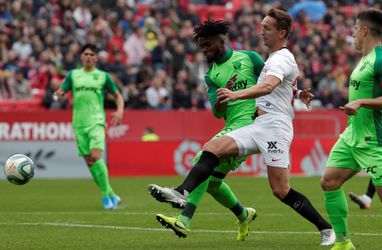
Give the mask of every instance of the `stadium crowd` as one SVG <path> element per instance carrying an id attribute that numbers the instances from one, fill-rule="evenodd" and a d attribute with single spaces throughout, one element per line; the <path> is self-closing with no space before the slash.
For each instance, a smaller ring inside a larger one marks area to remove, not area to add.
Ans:
<path id="1" fill-rule="evenodd" d="M 23 100 L 33 100 L 36 105 L 52 109 L 63 109 L 71 106 L 70 96 L 63 101 L 55 100 L 53 94 L 69 70 L 80 66 L 79 49 L 84 43 L 95 43 L 99 49 L 98 67 L 112 74 L 125 100 L 126 108 L 133 109 L 156 109 L 160 110 L 181 109 L 208 109 L 209 105 L 204 84 L 204 76 L 208 68 L 203 55 L 192 41 L 193 26 L 208 17 L 228 20 L 232 23 L 229 41 L 231 49 L 255 50 L 266 59 L 267 53 L 260 36 L 260 22 L 271 7 L 290 9 L 295 1 L 273 1 L 181 0 L 177 1 L 165 0 L 116 0 L 112 1 L 100 0 L 18 0 L 12 1 L 0 0 L 0 109 L 3 104 Z M 300 68 L 299 88 L 312 88 L 316 98 L 314 108 L 335 108 L 347 103 L 347 84 L 349 75 L 360 55 L 354 50 L 352 34 L 353 20 L 358 10 L 367 4 L 380 8 L 380 1 L 344 1 L 321 1 L 327 7 L 321 19 L 312 20 L 308 12 L 300 11 L 294 16 L 293 31 L 290 37 L 288 47 L 295 56 Z M 106 98 L 106 107 L 111 107 L 114 103 Z"/>

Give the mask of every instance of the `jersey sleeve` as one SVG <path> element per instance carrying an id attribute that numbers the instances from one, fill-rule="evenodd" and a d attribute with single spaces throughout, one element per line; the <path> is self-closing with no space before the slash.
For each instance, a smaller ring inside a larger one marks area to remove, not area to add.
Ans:
<path id="1" fill-rule="evenodd" d="M 382 48 L 380 47 L 379 46 L 376 50 L 376 59 L 374 64 L 375 80 L 378 85 L 379 83 L 380 88 L 382 88 Z"/>
<path id="2" fill-rule="evenodd" d="M 108 73 L 105 73 L 105 89 L 110 93 L 114 94 L 118 89 L 114 81 Z"/>
<path id="3" fill-rule="evenodd" d="M 207 74 L 205 77 L 205 81 L 207 85 L 207 91 L 209 99 L 213 113 L 215 117 L 220 119 L 220 118 L 224 117 L 225 113 L 226 112 L 217 112 L 214 106 L 215 103 L 217 99 L 217 90 L 218 88 L 213 82 Z"/>
<path id="4" fill-rule="evenodd" d="M 69 92 L 67 91 L 71 90 L 72 86 L 72 71 L 69 71 L 69 72 L 65 78 L 61 85 L 61 87 L 65 92 Z"/>
<path id="5" fill-rule="evenodd" d="M 287 62 L 285 57 L 281 55 L 274 55 L 274 56 L 270 58 L 267 64 L 268 66 L 269 64 L 269 68 L 266 74 L 268 77 L 268 75 L 272 75 L 278 78 L 281 82 L 283 81 L 285 76 L 289 75 L 289 74 L 292 69 L 291 65 Z"/>
<path id="6" fill-rule="evenodd" d="M 245 54 L 249 57 L 253 64 L 255 76 L 256 74 L 257 78 L 260 74 L 264 66 L 265 65 L 263 60 L 259 54 L 253 51 L 241 50 L 240 52 L 244 53 Z"/>

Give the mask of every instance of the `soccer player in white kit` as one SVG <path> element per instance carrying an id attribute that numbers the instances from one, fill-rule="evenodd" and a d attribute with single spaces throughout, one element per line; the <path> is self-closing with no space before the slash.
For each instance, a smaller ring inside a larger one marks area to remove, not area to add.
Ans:
<path id="1" fill-rule="evenodd" d="M 289 184 L 290 166 L 289 151 L 293 136 L 293 129 L 292 120 L 294 115 L 293 108 L 293 90 L 299 71 L 293 55 L 286 47 L 287 38 L 291 28 L 292 18 L 287 12 L 275 9 L 271 9 L 261 23 L 262 27 L 261 34 L 265 44 L 270 49 L 270 54 L 260 75 L 256 85 L 247 89 L 233 92 L 226 88 L 218 89 L 218 98 L 222 103 L 242 99 L 256 98 L 257 116 L 254 123 L 238 129 L 206 143 L 199 161 L 190 172 L 182 184 L 176 188 L 170 190 L 173 195 L 186 196 L 191 192 L 201 183 L 209 177 L 219 162 L 219 158 L 227 156 L 234 156 L 241 157 L 249 154 L 262 153 L 267 165 L 268 178 L 273 194 L 280 200 L 292 208 L 302 216 L 315 225 L 321 234 L 321 245 L 332 245 L 335 240 L 335 235 L 331 225 L 321 216 L 305 196 L 291 188 Z"/>
<path id="2" fill-rule="evenodd" d="M 293 136 L 293 127 L 292 120 L 294 116 L 293 107 L 293 88 L 296 82 L 299 72 L 294 56 L 285 46 L 292 22 L 290 15 L 284 11 L 272 9 L 263 20 L 261 34 L 265 44 L 270 49 L 270 54 L 259 77 L 257 85 L 245 90 L 233 92 L 225 88 L 218 90 L 218 97 L 224 102 L 233 101 L 239 99 L 256 98 L 257 118 L 253 124 L 231 132 L 221 138 L 206 145 L 203 150 L 213 153 L 217 157 L 228 155 L 235 155 L 242 156 L 261 152 L 265 160 L 267 167 L 268 179 L 274 195 L 316 226 L 322 235 L 322 245 L 330 245 L 334 243 L 335 236 L 332 227 L 316 210 L 305 196 L 291 188 L 289 184 L 290 166 L 289 151 Z"/>

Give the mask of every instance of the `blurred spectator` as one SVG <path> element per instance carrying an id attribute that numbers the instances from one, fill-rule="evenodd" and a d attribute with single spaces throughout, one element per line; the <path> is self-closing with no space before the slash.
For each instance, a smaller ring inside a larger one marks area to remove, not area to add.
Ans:
<path id="1" fill-rule="evenodd" d="M 0 30 L 0 61 L 3 63 L 7 61 L 8 59 L 8 53 L 10 45 L 9 39 L 7 35 L 4 31 Z"/>
<path id="2" fill-rule="evenodd" d="M 0 99 L 12 99 L 14 95 L 13 90 L 10 85 L 8 79 L 3 73 L 4 72 L 0 71 Z"/>
<path id="3" fill-rule="evenodd" d="M 321 79 L 318 84 L 318 90 L 320 91 L 324 88 L 329 88 L 330 92 L 333 92 L 337 90 L 338 86 L 337 81 L 336 81 L 333 73 L 329 72 L 329 73 L 324 75 Z"/>
<path id="4" fill-rule="evenodd" d="M 12 22 L 12 16 L 8 9 L 8 5 L 6 0 L 1 0 L 0 3 L 0 22 L 3 23 L 8 24 Z"/>
<path id="5" fill-rule="evenodd" d="M 127 83 L 126 86 L 123 87 L 121 92 L 123 97 L 124 97 L 125 103 L 125 107 L 128 108 L 136 108 L 140 105 L 139 102 L 140 102 L 139 97 L 139 91 L 134 83 Z"/>
<path id="6" fill-rule="evenodd" d="M 29 38 L 27 35 L 23 35 L 20 40 L 16 41 L 12 46 L 12 49 L 16 54 L 20 60 L 25 61 L 32 53 L 32 47 L 30 43 Z"/>
<path id="7" fill-rule="evenodd" d="M 145 41 L 143 31 L 143 29 L 139 27 L 134 28 L 134 33 L 130 35 L 127 39 L 124 44 L 124 50 L 127 56 L 127 64 L 131 66 L 136 72 L 138 71 L 139 67 L 143 62 L 143 60 L 146 56 L 146 52 L 144 47 Z"/>
<path id="8" fill-rule="evenodd" d="M 151 59 L 153 70 L 161 69 L 165 69 L 166 65 L 170 65 L 170 62 L 172 58 L 171 54 L 166 47 L 166 39 L 163 35 L 158 37 L 158 42 L 157 46 L 152 49 L 151 54 Z"/>
<path id="9" fill-rule="evenodd" d="M 187 82 L 188 78 L 188 72 L 184 70 L 180 70 L 177 75 L 174 89 L 172 97 L 172 107 L 175 109 L 190 109 L 192 106 L 191 96 L 190 92 L 188 88 L 191 85 Z"/>
<path id="10" fill-rule="evenodd" d="M 207 72 L 208 66 L 206 61 L 205 61 L 203 53 L 199 52 L 195 54 L 194 58 L 194 62 L 190 64 L 189 71 L 190 69 L 190 79 L 197 84 L 197 88 L 204 89 L 206 85 L 205 82 L 205 78 L 204 78 Z"/>
<path id="11" fill-rule="evenodd" d="M 171 109 L 207 108 L 204 78 L 208 66 L 201 51 L 192 41 L 193 29 L 195 25 L 209 17 L 211 6 L 198 6 L 198 4 L 211 4 L 226 5 L 212 7 L 222 11 L 214 11 L 214 17 L 230 21 L 231 25 L 228 44 L 234 49 L 254 50 L 266 59 L 268 53 L 263 44 L 260 34 L 262 19 L 270 8 L 275 7 L 290 9 L 297 2 L 293 1 L 230 1 L 184 0 L 180 1 L 162 0 L 115 0 L 111 1 L 101 0 L 48 0 L 18 0 L 12 1 L 0 0 L 0 38 L 1 98 L 14 98 L 13 88 L 8 88 L 12 81 L 11 75 L 21 69 L 33 92 L 43 93 L 51 88 L 55 81 L 77 66 L 79 59 L 79 47 L 86 42 L 93 42 L 106 50 L 100 54 L 98 64 L 100 68 L 114 73 L 121 83 L 127 108 L 155 108 L 164 110 Z M 295 18 L 289 40 L 288 47 L 295 56 L 300 69 L 299 86 L 309 85 L 317 97 L 312 108 L 335 108 L 342 104 L 346 99 L 349 74 L 354 67 L 359 55 L 354 48 L 352 35 L 353 19 L 359 10 L 365 6 L 381 7 L 380 1 L 349 1 L 325 1 L 326 11 L 322 18 L 312 21 L 309 12 L 299 11 Z M 166 97 L 155 100 L 147 99 L 147 92 L 156 77 L 161 77 L 160 83 L 167 91 Z"/>
<path id="12" fill-rule="evenodd" d="M 149 109 L 150 107 L 149 102 L 148 104 L 147 98 L 145 92 L 142 91 L 138 93 L 138 97 L 136 101 L 131 107 L 131 108 L 136 109 Z"/>
<path id="13" fill-rule="evenodd" d="M 145 91 L 146 95 L 146 97 L 150 106 L 155 109 L 159 108 L 159 104 L 162 103 L 164 98 L 168 98 L 168 92 L 166 88 L 164 87 L 162 82 L 161 79 L 157 78 L 153 78 L 151 82 L 151 86 Z"/>
<path id="14" fill-rule="evenodd" d="M 15 74 L 14 78 L 12 81 L 13 90 L 16 100 L 27 99 L 32 98 L 32 94 L 30 85 L 28 81 L 24 78 L 24 75 L 22 71 L 21 70 L 17 70 Z"/>
<path id="15" fill-rule="evenodd" d="M 198 86 L 198 85 L 194 83 L 195 84 L 191 84 L 191 108 L 194 109 L 205 109 L 205 103 L 206 101 L 203 94 L 203 89 Z"/>
<path id="16" fill-rule="evenodd" d="M 42 104 L 48 109 L 56 110 L 59 109 L 69 108 L 69 101 L 71 94 L 65 96 L 64 98 L 60 99 L 55 98 L 54 93 L 60 86 L 61 82 L 61 79 L 56 78 L 52 79 L 51 84 L 46 88 L 45 93 L 43 97 Z"/>
<path id="17" fill-rule="evenodd" d="M 322 89 L 317 92 L 316 99 L 320 101 L 321 102 L 321 106 L 327 109 L 332 109 L 334 106 L 332 102 L 332 92 L 331 92 L 329 87 L 327 86 L 323 86 Z"/>

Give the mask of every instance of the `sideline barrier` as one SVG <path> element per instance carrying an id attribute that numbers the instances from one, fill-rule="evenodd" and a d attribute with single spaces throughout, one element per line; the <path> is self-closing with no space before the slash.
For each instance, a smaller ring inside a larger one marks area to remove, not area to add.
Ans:
<path id="1" fill-rule="evenodd" d="M 118 127 L 107 127 L 106 159 L 112 176 L 149 176 L 185 174 L 191 166 L 195 152 L 199 151 L 203 143 L 207 141 L 224 127 L 224 121 L 214 118 L 210 111 L 126 111 L 122 125 Z M 21 153 L 30 155 L 41 166 L 36 173 L 36 178 L 77 178 L 90 176 L 82 159 L 77 156 L 71 121 L 71 111 L 45 111 L 35 112 L 0 112 L 0 165 L 5 163 L 6 159 L 13 153 Z M 347 119 L 343 112 L 337 111 L 312 111 L 310 112 L 297 112 L 294 121 L 294 128 L 295 138 L 291 147 L 292 174 L 316 175 L 322 173 L 326 156 L 340 133 L 346 126 Z M 251 156 L 246 163 L 241 165 L 236 174 L 265 175 L 265 167 L 261 156 Z M 146 127 L 151 127 L 160 137 L 160 142 L 140 142 L 142 133 Z M 107 112 L 107 119 L 110 119 L 111 112 Z"/>
<path id="2" fill-rule="evenodd" d="M 159 176 L 186 175 L 192 166 L 193 159 L 197 152 L 199 152 L 203 145 L 202 141 L 194 141 L 185 140 L 176 142 L 109 142 L 108 147 L 108 163 L 110 175 L 115 177 L 132 176 Z M 337 139 L 295 139 L 291 148 L 291 173 L 295 175 L 322 175 L 326 166 L 327 157 L 336 140 Z M 252 155 L 235 171 L 231 174 L 240 175 L 253 175 L 266 176 L 266 166 L 261 155 Z"/>

